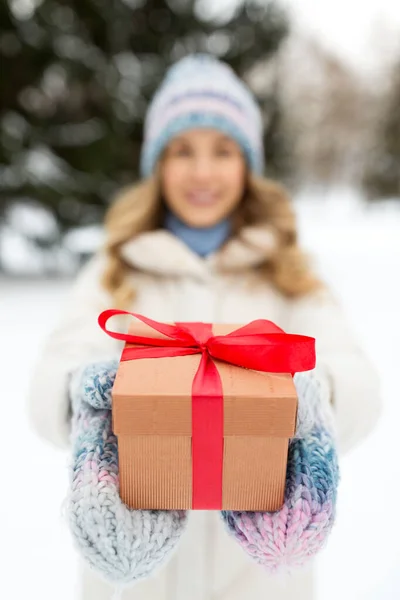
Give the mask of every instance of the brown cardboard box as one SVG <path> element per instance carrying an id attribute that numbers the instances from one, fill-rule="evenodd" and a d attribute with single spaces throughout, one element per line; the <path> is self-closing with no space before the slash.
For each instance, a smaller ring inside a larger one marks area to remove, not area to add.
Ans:
<path id="1" fill-rule="evenodd" d="M 141 359 L 120 362 L 112 393 L 112 412 L 113 430 L 118 439 L 120 495 L 125 505 L 135 509 L 192 509 L 191 404 L 192 382 L 200 361 L 200 354 L 179 357 Z M 224 397 L 224 434 L 222 510 L 277 511 L 283 505 L 288 451 L 288 440 L 295 432 L 297 408 L 297 395 L 291 374 L 267 373 L 245 369 L 215 360 L 222 382 Z M 130 324 L 129 334 L 161 338 L 165 337 L 141 322 Z M 224 335 L 238 328 L 238 325 L 213 325 L 214 335 Z"/>

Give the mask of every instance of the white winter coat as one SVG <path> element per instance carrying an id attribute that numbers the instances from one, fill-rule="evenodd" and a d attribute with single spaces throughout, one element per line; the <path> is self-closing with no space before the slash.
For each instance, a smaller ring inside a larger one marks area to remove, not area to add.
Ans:
<path id="1" fill-rule="evenodd" d="M 262 255 L 262 237 L 254 230 L 254 248 L 236 240 L 229 241 L 221 251 L 204 259 L 197 256 L 174 235 L 164 230 L 142 233 L 123 247 L 124 258 L 132 267 L 132 282 L 138 293 L 131 310 L 164 322 L 200 320 L 217 323 L 244 323 L 261 317 L 272 320 L 287 332 L 313 336 L 316 340 L 317 366 L 331 380 L 332 400 L 337 420 L 339 454 L 343 454 L 362 440 L 375 425 L 380 409 L 380 392 L 376 372 L 357 343 L 341 308 L 330 292 L 320 293 L 294 300 L 287 299 L 266 282 L 254 284 L 251 274 Z M 314 598 L 312 568 L 308 568 L 284 581 L 271 577 L 247 556 L 239 545 L 224 530 L 217 512 L 193 511 L 190 516 L 188 529 L 180 541 L 178 549 L 168 563 L 151 579 L 138 583 L 123 595 L 124 600 L 309 600 Z M 100 251 L 83 268 L 72 288 L 59 324 L 48 340 L 34 373 L 28 407 L 31 421 L 38 434 L 57 446 L 67 449 L 69 445 L 69 409 L 67 383 L 68 373 L 76 367 L 99 359 L 119 357 L 123 343 L 109 338 L 97 325 L 98 314 L 104 309 L 113 307 L 112 299 L 100 288 L 99 278 L 104 266 L 104 257 Z M 82 587 L 84 600 L 103 600 L 112 598 L 113 589 L 101 581 L 82 563 Z M 115 328 L 115 322 L 110 321 L 109 326 Z"/>

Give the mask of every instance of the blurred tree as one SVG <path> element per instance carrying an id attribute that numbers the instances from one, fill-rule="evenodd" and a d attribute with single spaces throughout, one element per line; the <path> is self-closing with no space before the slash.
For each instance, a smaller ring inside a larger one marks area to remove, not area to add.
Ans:
<path id="1" fill-rule="evenodd" d="M 383 110 L 377 125 L 377 130 L 373 145 L 369 152 L 362 183 L 367 196 L 373 200 L 392 198 L 400 199 L 400 59 L 393 67 L 390 90 L 386 101 L 381 103 Z"/>
<path id="2" fill-rule="evenodd" d="M 280 54 L 279 63 L 279 74 L 281 85 L 281 109 L 283 113 L 283 128 L 287 131 L 292 143 L 292 152 L 291 156 L 294 166 L 292 176 L 292 188 L 298 189 L 311 184 L 322 190 L 342 183 L 359 186 L 366 158 L 366 150 L 371 134 L 371 125 L 376 119 L 377 112 L 382 102 L 382 92 L 377 93 L 376 85 L 310 36 L 299 33 L 291 35 L 285 46 L 285 52 Z"/>
<path id="3" fill-rule="evenodd" d="M 34 202 L 48 209 L 58 225 L 60 240 L 66 232 L 76 226 L 100 222 L 106 207 L 116 189 L 137 178 L 143 119 L 149 101 L 169 65 L 189 52 L 207 51 L 228 62 L 245 79 L 258 65 L 267 63 L 275 54 L 288 31 L 287 15 L 273 2 L 242 0 L 223 12 L 204 0 L 3 0 L 0 4 L 0 56 L 2 72 L 0 139 L 0 205 L 4 213 L 5 207 L 18 203 Z M 279 135 L 280 109 L 274 86 L 268 88 L 258 81 L 258 96 L 265 118 L 265 142 L 269 176 L 284 177 L 287 168 L 285 140 Z"/>

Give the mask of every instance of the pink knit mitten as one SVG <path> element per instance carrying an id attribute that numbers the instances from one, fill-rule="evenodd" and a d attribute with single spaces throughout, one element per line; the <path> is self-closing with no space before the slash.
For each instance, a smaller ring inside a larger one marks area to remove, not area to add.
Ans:
<path id="1" fill-rule="evenodd" d="M 250 557 L 271 573 L 286 572 L 305 564 L 323 548 L 334 524 L 339 472 L 335 438 L 334 416 L 330 402 L 330 393 L 329 383 L 320 370 L 295 374 L 294 379 L 299 400 L 297 427 L 295 436 L 290 440 L 287 470 L 284 506 L 280 510 L 273 512 L 256 512 L 222 511 L 221 515 L 228 531 Z"/>

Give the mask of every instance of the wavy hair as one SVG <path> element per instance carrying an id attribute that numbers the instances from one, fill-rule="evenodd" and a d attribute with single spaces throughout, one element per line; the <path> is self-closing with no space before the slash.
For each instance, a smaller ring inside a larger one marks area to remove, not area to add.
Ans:
<path id="1" fill-rule="evenodd" d="M 299 246 L 295 214 L 288 193 L 282 185 L 269 179 L 249 174 L 244 195 L 235 213 L 232 236 L 240 238 L 242 229 L 251 226 L 259 227 L 265 225 L 275 234 L 276 244 L 274 253 L 266 253 L 265 261 L 254 269 L 257 279 L 268 281 L 286 297 L 298 297 L 326 286 L 312 271 L 310 258 Z M 111 294 L 116 308 L 127 309 L 135 298 L 135 290 L 128 275 L 133 269 L 123 260 L 120 250 L 123 245 L 141 232 L 150 231 L 162 227 L 165 206 L 162 197 L 159 179 L 157 173 L 150 178 L 121 189 L 112 202 L 105 216 L 106 239 L 104 246 L 107 262 L 101 281 L 103 288 Z"/>

